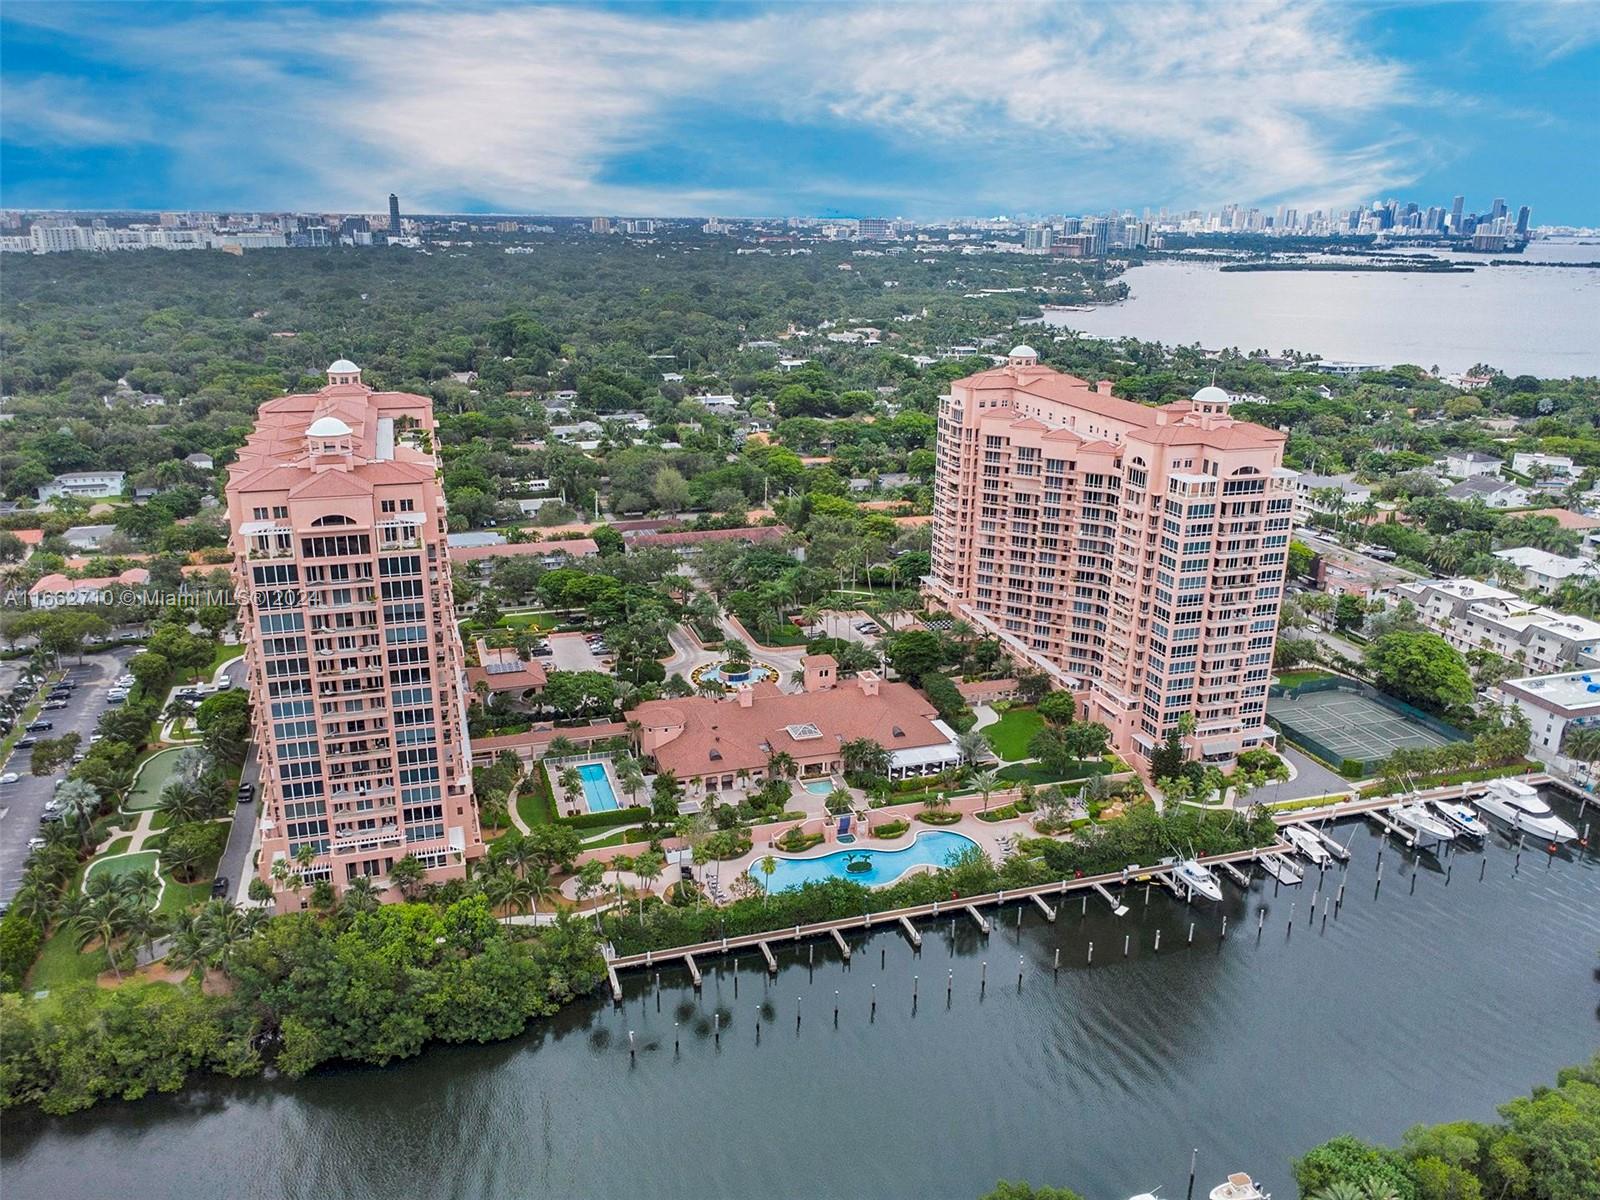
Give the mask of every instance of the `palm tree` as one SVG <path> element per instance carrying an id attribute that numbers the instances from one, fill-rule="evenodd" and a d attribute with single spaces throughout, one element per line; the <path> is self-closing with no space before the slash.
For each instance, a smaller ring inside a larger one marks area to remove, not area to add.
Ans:
<path id="1" fill-rule="evenodd" d="M 533 911 L 537 912 L 541 903 L 548 900 L 553 904 L 559 892 L 549 868 L 542 866 L 537 866 L 530 869 L 522 882 L 527 885 L 529 897 Z"/>
<path id="2" fill-rule="evenodd" d="M 90 842 L 102 801 L 98 790 L 84 781 L 69 779 L 56 788 L 54 798 L 62 807 L 61 823 L 77 833 L 80 851 L 90 849 Z"/>
<path id="3" fill-rule="evenodd" d="M 381 902 L 378 889 L 370 878 L 363 875 L 355 878 L 347 884 L 340 902 L 341 911 L 353 915 L 376 911 Z"/>
<path id="4" fill-rule="evenodd" d="M 1308 1200 L 1365 1200 L 1365 1192 L 1363 1188 L 1352 1182 L 1341 1180 L 1327 1185 L 1311 1195 Z"/>
<path id="5" fill-rule="evenodd" d="M 638 765 L 630 761 L 619 773 L 619 781 L 629 798 L 630 806 L 634 804 L 638 791 L 643 788 L 645 781 L 644 777 Z"/>
<path id="6" fill-rule="evenodd" d="M 576 807 L 577 799 L 582 790 L 582 778 L 575 767 L 569 766 L 561 771 L 558 776 L 558 783 L 562 790 L 564 798 L 569 806 Z"/>
<path id="7" fill-rule="evenodd" d="M 157 810 L 166 815 L 170 825 L 188 824 L 201 818 L 202 803 L 195 789 L 183 779 L 173 779 L 166 785 L 157 803 Z"/>
<path id="8" fill-rule="evenodd" d="M 126 927 L 127 935 L 135 942 L 144 946 L 147 954 L 153 954 L 153 942 L 168 933 L 170 927 L 167 919 L 147 907 L 134 907 L 129 914 Z"/>
<path id="9" fill-rule="evenodd" d="M 1001 782 L 996 772 L 989 770 L 975 773 L 970 783 L 983 795 L 983 811 L 987 812 L 992 792 L 998 789 Z"/>
<path id="10" fill-rule="evenodd" d="M 791 779 L 796 776 L 798 769 L 797 763 L 793 756 L 786 751 L 777 751 L 769 754 L 767 767 L 769 778 L 780 779 Z"/>
<path id="11" fill-rule="evenodd" d="M 978 730 L 969 730 L 958 735 L 957 746 L 963 762 L 974 764 L 987 757 L 990 752 L 989 740 Z"/>
<path id="12" fill-rule="evenodd" d="M 172 929 L 172 941 L 166 956 L 166 964 L 181 970 L 189 970 L 192 977 L 202 976 L 209 960 L 209 949 L 205 924 L 196 912 L 186 912 L 176 917 Z"/>
<path id="13" fill-rule="evenodd" d="M 140 909 L 147 910 L 154 905 L 161 892 L 161 881 L 155 872 L 148 869 L 140 869 L 121 874 L 116 881 L 121 893 Z"/>
<path id="14" fill-rule="evenodd" d="M 238 951 L 264 924 L 265 912 L 259 909 L 243 909 L 229 899 L 209 900 L 201 909 L 201 918 L 205 928 L 209 961 L 226 972 L 231 968 Z"/>
<path id="15" fill-rule="evenodd" d="M 759 860 L 758 867 L 764 877 L 764 905 L 770 896 L 770 879 L 777 869 L 777 861 L 773 855 L 768 854 Z"/>
<path id="16" fill-rule="evenodd" d="M 1568 756 L 1584 764 L 1592 776 L 1595 764 L 1600 761 L 1600 724 L 1571 730 L 1564 738 L 1562 752 Z"/>
<path id="17" fill-rule="evenodd" d="M 502 905 L 518 913 L 526 914 L 537 907 L 536 888 L 531 878 L 508 874 L 503 877 L 504 882 L 497 890 Z"/>
<path id="18" fill-rule="evenodd" d="M 413 854 L 408 854 L 395 862 L 388 872 L 388 880 L 400 890 L 404 899 L 411 900 L 425 879 L 425 869 L 420 861 Z"/>
<path id="19" fill-rule="evenodd" d="M 113 942 L 127 930 L 130 913 L 124 898 L 112 891 L 89 899 L 71 917 L 71 924 L 77 935 L 77 948 L 81 951 L 97 940 L 102 942 L 110 965 L 119 982 L 122 978 Z"/>

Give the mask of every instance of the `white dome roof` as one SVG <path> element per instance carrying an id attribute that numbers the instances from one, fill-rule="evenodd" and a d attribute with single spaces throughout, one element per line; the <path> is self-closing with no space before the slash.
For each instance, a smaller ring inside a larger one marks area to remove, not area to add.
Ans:
<path id="1" fill-rule="evenodd" d="M 1225 404 L 1231 404 L 1231 398 L 1225 390 L 1214 385 L 1209 385 L 1202 388 L 1192 397 L 1196 403 Z"/>
<path id="2" fill-rule="evenodd" d="M 360 368 L 348 359 L 341 358 L 330 365 L 326 372 L 330 374 L 337 373 L 348 373 L 359 372 Z"/>
<path id="3" fill-rule="evenodd" d="M 352 433 L 350 426 L 340 419 L 331 415 L 319 418 L 307 428 L 307 436 L 318 438 L 334 438 L 348 436 Z"/>
<path id="4" fill-rule="evenodd" d="M 1025 344 L 1021 344 L 1013 348 L 1010 352 L 1009 357 L 1025 357 L 1038 358 L 1038 352 L 1031 347 Z"/>

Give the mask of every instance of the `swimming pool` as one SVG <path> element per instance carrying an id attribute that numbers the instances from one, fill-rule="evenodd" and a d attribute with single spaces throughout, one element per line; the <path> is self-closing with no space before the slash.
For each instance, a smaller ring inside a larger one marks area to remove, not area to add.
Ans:
<path id="1" fill-rule="evenodd" d="M 815 782 L 808 782 L 803 785 L 804 790 L 814 795 L 828 795 L 835 789 L 831 778 Z"/>
<path id="2" fill-rule="evenodd" d="M 881 886 L 893 883 L 914 867 L 930 865 L 938 867 L 946 865 L 952 856 L 977 845 L 972 839 L 949 831 L 920 831 L 911 846 L 893 850 L 859 850 L 839 851 L 815 858 L 797 859 L 776 856 L 776 869 L 769 879 L 760 869 L 759 860 L 747 870 L 757 884 L 779 891 L 813 882 L 836 878 L 848 879 L 869 887 Z M 847 872 L 845 865 L 846 858 L 867 858 L 871 865 L 869 871 Z"/>
<path id="3" fill-rule="evenodd" d="M 587 808 L 591 812 L 611 811 L 619 809 L 620 805 L 603 763 L 597 762 L 580 765 L 578 769 Z"/>

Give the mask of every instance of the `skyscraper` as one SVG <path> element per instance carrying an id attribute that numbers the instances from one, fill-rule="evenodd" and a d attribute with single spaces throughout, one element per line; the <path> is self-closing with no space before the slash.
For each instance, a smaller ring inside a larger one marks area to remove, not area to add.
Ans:
<path id="1" fill-rule="evenodd" d="M 1524 205 L 1519 208 L 1515 229 L 1519 237 L 1526 238 L 1529 230 L 1529 223 L 1531 214 L 1529 206 Z"/>
<path id="2" fill-rule="evenodd" d="M 1463 221 L 1464 196 L 1456 194 L 1452 203 L 1450 223 L 1450 232 L 1460 234 Z"/>
<path id="3" fill-rule="evenodd" d="M 389 197 L 389 237 L 399 237 L 402 233 L 399 204 L 397 194 L 391 193 Z"/>
<path id="4" fill-rule="evenodd" d="M 1106 724 L 1119 751 L 1143 762 L 1186 713 L 1196 718 L 1190 744 L 1198 757 L 1220 762 L 1272 738 L 1265 707 L 1291 530 L 1294 473 L 1281 468 L 1285 434 L 1231 418 L 1228 393 L 1207 386 L 1189 400 L 1156 408 L 1114 398 L 1108 381 L 1095 385 L 1039 365 L 1033 349 L 1019 345 L 1007 365 L 953 382 L 939 409 L 930 601 L 992 633 L 1077 698 L 1084 718 Z"/>
<path id="5" fill-rule="evenodd" d="M 253 738 L 261 754 L 261 843 L 257 871 L 276 890 L 280 909 L 304 905 L 274 877 L 274 865 L 284 861 L 306 881 L 329 880 L 338 891 L 362 875 L 381 880 L 402 856 L 416 855 L 432 880 L 459 877 L 484 848 L 472 790 L 462 654 L 453 606 L 443 497 L 431 444 L 416 437 L 434 430 L 429 398 L 370 389 L 353 363 L 342 359 L 327 369 L 328 384 L 317 393 L 283 396 L 261 405 L 256 426 L 229 470 L 227 493 L 235 578 L 246 599 L 240 609 L 252 706 Z"/>

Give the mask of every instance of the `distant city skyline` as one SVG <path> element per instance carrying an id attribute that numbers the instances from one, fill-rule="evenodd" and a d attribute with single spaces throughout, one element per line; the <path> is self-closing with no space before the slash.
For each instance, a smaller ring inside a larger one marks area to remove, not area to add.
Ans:
<path id="1" fill-rule="evenodd" d="M 1600 124 L 1593 116 L 1593 79 L 1600 75 L 1600 4 L 1347 5 L 1311 0 L 1242 6 L 1177 3 L 987 7 L 701 7 L 352 5 L 317 9 L 314 23 L 289 6 L 23 3 L 0 13 L 6 107 L 0 131 L 0 206 L 60 210 L 258 209 L 381 213 L 389 189 L 410 212 L 946 218 L 964 214 L 1216 210 L 1231 202 L 1268 211 L 1352 208 L 1390 195 L 1444 206 L 1459 192 L 1481 214 L 1497 194 L 1532 207 L 1535 224 L 1600 225 Z"/>

